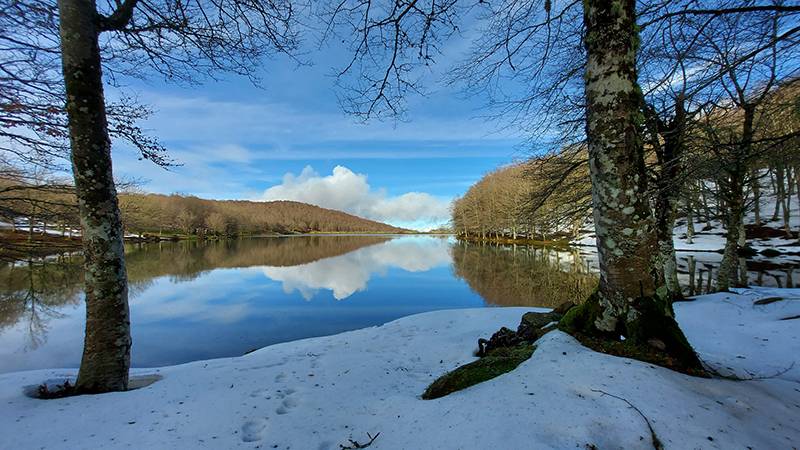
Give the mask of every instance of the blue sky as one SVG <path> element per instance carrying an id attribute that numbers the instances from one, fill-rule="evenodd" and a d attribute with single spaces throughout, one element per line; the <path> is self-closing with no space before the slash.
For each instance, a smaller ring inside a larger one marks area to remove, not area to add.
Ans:
<path id="1" fill-rule="evenodd" d="M 434 71 L 426 75 L 428 95 L 408 98 L 408 121 L 362 123 L 340 111 L 331 72 L 340 61 L 335 50 L 324 49 L 306 54 L 309 66 L 300 66 L 281 57 L 265 62 L 261 75 L 262 87 L 253 87 L 247 80 L 231 76 L 194 86 L 172 85 L 155 78 L 123 87 L 156 111 L 143 126 L 160 139 L 180 166 L 166 171 L 138 158 L 134 152 L 120 147 L 114 154 L 116 176 L 144 178 L 146 191 L 162 193 L 180 192 L 206 198 L 267 200 L 284 199 L 305 201 L 402 226 L 425 228 L 447 221 L 446 206 L 486 172 L 525 156 L 519 145 L 522 138 L 482 118 L 479 100 L 463 98 L 457 88 L 443 85 Z M 460 56 L 461 41 L 456 41 L 445 50 L 435 70 L 444 70 Z"/>

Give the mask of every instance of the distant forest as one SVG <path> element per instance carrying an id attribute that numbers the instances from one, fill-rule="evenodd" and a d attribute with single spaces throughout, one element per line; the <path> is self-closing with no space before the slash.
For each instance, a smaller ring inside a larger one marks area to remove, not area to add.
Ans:
<path id="1" fill-rule="evenodd" d="M 274 201 L 268 202 L 207 200 L 191 196 L 147 194 L 120 194 L 120 204 L 126 231 L 131 233 L 178 232 L 189 234 L 207 234 L 224 235 L 274 233 L 345 232 L 388 233 L 401 233 L 410 231 L 338 211 L 293 201 Z"/>
<path id="2" fill-rule="evenodd" d="M 245 234 L 284 234 L 322 232 L 373 233 L 404 233 L 410 231 L 342 212 L 294 201 L 275 201 L 269 202 L 208 200 L 192 196 L 137 193 L 128 190 L 119 194 L 120 209 L 125 232 L 139 236 L 152 235 L 168 236 L 173 235 L 226 236 Z M 39 234 L 58 232 L 67 236 L 80 229 L 77 206 L 72 186 L 52 179 L 23 177 L 16 177 L 13 170 L 7 169 L 0 172 L 0 219 L 20 231 Z"/>

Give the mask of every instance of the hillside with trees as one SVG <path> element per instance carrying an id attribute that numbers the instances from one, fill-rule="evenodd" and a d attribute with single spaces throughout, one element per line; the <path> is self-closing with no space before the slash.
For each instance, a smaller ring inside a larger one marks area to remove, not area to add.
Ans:
<path id="1" fill-rule="evenodd" d="M 126 232 L 135 234 L 176 233 L 201 235 L 284 234 L 326 232 L 351 233 L 405 233 L 407 230 L 342 212 L 299 202 L 284 201 L 259 202 L 239 200 L 209 200 L 191 196 L 125 193 L 119 195 L 123 222 Z"/>
<path id="2" fill-rule="evenodd" d="M 137 193 L 134 186 L 122 184 L 125 191 L 119 194 L 120 211 L 126 235 L 167 237 L 174 236 L 224 236 L 328 232 L 333 233 L 406 233 L 406 230 L 338 211 L 293 201 L 274 201 L 268 202 L 207 200 L 192 196 Z M 46 177 L 26 177 L 8 168 L 0 174 L 0 220 L 11 230 L 26 234 L 29 239 L 15 239 L 17 245 L 53 244 L 40 238 L 54 235 L 73 236 L 81 234 L 74 189 L 68 183 Z M 11 246 L 12 240 L 6 239 Z"/>

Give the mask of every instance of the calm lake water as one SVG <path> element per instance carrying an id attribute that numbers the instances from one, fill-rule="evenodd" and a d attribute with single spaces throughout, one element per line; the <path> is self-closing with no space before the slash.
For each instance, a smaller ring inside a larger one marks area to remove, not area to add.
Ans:
<path id="1" fill-rule="evenodd" d="M 493 306 L 556 306 L 566 300 L 586 297 L 596 284 L 596 258 L 579 252 L 519 246 L 498 246 L 460 243 L 445 237 L 417 236 L 302 236 L 209 242 L 178 242 L 131 245 L 127 249 L 133 341 L 132 360 L 133 367 L 153 367 L 211 358 L 236 356 L 267 345 L 377 325 L 411 314 L 433 310 Z M 0 266 L 0 373 L 28 369 L 77 367 L 80 361 L 85 315 L 81 287 L 80 256 L 63 255 L 45 259 Z M 682 280 L 692 292 L 703 291 L 720 255 L 713 254 L 681 255 Z M 796 261 L 775 263 L 752 261 L 751 282 L 772 285 L 793 284 Z"/>

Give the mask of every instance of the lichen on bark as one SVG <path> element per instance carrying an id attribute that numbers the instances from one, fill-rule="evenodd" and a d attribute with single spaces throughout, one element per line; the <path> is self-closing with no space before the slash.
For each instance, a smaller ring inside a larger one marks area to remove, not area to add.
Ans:
<path id="1" fill-rule="evenodd" d="M 636 2 L 632 0 L 617 0 L 613 1 L 585 0 L 584 5 L 587 59 L 585 71 L 585 91 L 587 103 L 586 130 L 588 144 L 594 218 L 600 264 L 600 283 L 597 293 L 584 304 L 572 310 L 562 321 L 562 329 L 619 341 L 621 336 L 632 345 L 663 347 L 663 351 L 689 365 L 700 367 L 699 361 L 674 320 L 669 302 L 664 297 L 663 276 L 657 276 L 659 251 L 656 238 L 654 217 L 649 202 L 644 162 L 644 148 L 640 129 L 644 123 L 636 66 L 636 54 L 639 42 L 635 10 Z"/>
<path id="2" fill-rule="evenodd" d="M 128 375 L 131 343 L 127 280 L 123 246 L 123 232 L 112 170 L 110 142 L 104 100 L 96 5 L 93 0 L 58 0 L 62 65 L 67 97 L 66 102 L 73 173 L 81 223 L 85 265 L 86 327 L 84 350 L 75 390 L 80 393 L 93 393 L 126 390 L 128 386 Z"/>

